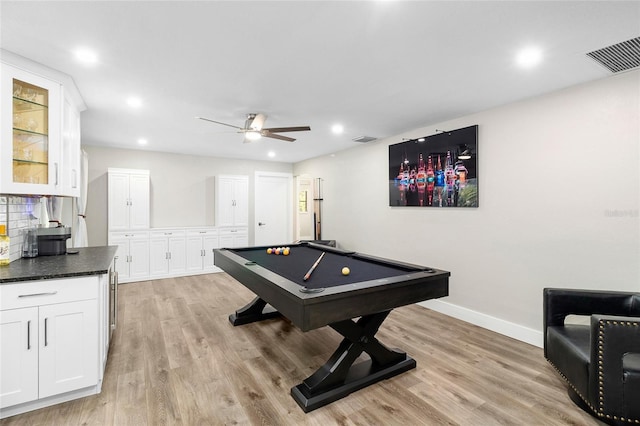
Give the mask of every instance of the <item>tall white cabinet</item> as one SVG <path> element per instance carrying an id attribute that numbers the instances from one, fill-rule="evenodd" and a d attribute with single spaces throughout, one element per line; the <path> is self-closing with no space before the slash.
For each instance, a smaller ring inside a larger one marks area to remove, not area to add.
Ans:
<path id="1" fill-rule="evenodd" d="M 150 215 L 150 174 L 148 170 L 108 168 L 108 244 L 118 246 L 116 265 L 120 282 L 144 279 L 149 278 L 150 266 L 150 248 L 149 237 Z"/>
<path id="2" fill-rule="evenodd" d="M 220 175 L 217 180 L 216 199 L 216 226 L 221 227 L 225 226 L 244 227 L 248 227 L 248 203 L 249 181 L 248 176 L 232 175 Z"/>
<path id="3" fill-rule="evenodd" d="M 219 227 L 219 241 L 220 247 L 228 248 L 239 247 L 243 247 L 248 245 L 248 233 L 249 211 L 248 207 L 249 177 L 244 175 L 220 175 L 217 180 L 216 191 L 216 226 Z"/>
<path id="4" fill-rule="evenodd" d="M 150 179 L 148 170 L 118 169 L 108 168 L 108 211 L 109 231 L 133 230 L 148 229 L 150 224 Z"/>

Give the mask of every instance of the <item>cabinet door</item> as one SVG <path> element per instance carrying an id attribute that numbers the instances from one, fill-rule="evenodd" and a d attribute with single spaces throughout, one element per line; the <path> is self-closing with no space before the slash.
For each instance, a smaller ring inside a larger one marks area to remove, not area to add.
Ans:
<path id="1" fill-rule="evenodd" d="M 125 279 L 129 278 L 130 274 L 129 267 L 129 240 L 125 238 L 119 239 L 112 239 L 109 241 L 109 245 L 116 245 L 118 248 L 116 254 L 117 258 L 114 263 L 115 263 L 115 269 L 118 273 L 120 279 Z"/>
<path id="2" fill-rule="evenodd" d="M 110 230 L 125 230 L 129 229 L 129 177 L 125 174 L 108 173 L 108 217 L 109 223 L 108 225 Z"/>
<path id="3" fill-rule="evenodd" d="M 246 247 L 249 245 L 248 240 L 248 234 L 246 233 L 239 233 L 235 235 L 233 241 L 234 247 Z"/>
<path id="4" fill-rule="evenodd" d="M 145 229 L 149 227 L 149 220 L 150 212 L 149 208 L 150 196 L 150 181 L 148 175 L 134 175 L 136 174 L 130 176 L 129 189 L 130 187 L 130 229 Z"/>
<path id="5" fill-rule="evenodd" d="M 171 237 L 168 239 L 169 249 L 169 272 L 173 274 L 174 273 L 184 272 L 186 269 L 186 238 L 183 236 L 177 236 L 175 237 Z"/>
<path id="6" fill-rule="evenodd" d="M 163 276 L 168 274 L 169 253 L 168 242 L 168 238 L 153 238 L 150 240 L 149 253 L 150 274 L 153 276 Z"/>
<path id="7" fill-rule="evenodd" d="M 48 305 L 39 307 L 39 399 L 94 385 L 98 382 L 98 353 L 99 345 L 98 312 L 97 299 Z"/>
<path id="8" fill-rule="evenodd" d="M 145 238 L 137 239 L 133 238 L 129 240 L 129 268 L 130 278 L 136 278 L 147 277 L 149 274 L 149 240 Z"/>
<path id="9" fill-rule="evenodd" d="M 203 269 L 208 270 L 217 269 L 214 263 L 213 249 L 219 248 L 219 236 L 208 235 L 203 238 L 203 250 L 204 256 Z"/>
<path id="10" fill-rule="evenodd" d="M 62 153 L 61 184 L 60 195 L 75 197 L 80 196 L 80 112 L 64 97 L 63 120 L 63 125 L 61 149 Z"/>
<path id="11" fill-rule="evenodd" d="M 216 226 L 232 226 L 234 223 L 234 207 L 235 203 L 234 198 L 234 179 L 219 177 L 218 182 L 218 187 L 216 199 L 216 209 L 217 213 Z"/>
<path id="12" fill-rule="evenodd" d="M 195 236 L 188 236 L 186 244 L 186 267 L 188 271 L 193 272 L 201 271 L 203 268 L 203 237 L 197 235 Z"/>
<path id="13" fill-rule="evenodd" d="M 6 407 L 38 399 L 38 307 L 26 308 L 0 311 L 0 408 Z"/>
<path id="14" fill-rule="evenodd" d="M 237 178 L 234 182 L 234 221 L 233 226 L 248 226 L 248 178 Z"/>
<path id="15" fill-rule="evenodd" d="M 226 234 L 222 235 L 222 233 L 219 237 L 219 242 L 220 248 L 233 248 L 235 247 L 234 242 L 234 236 L 231 234 Z"/>
<path id="16" fill-rule="evenodd" d="M 0 98 L 0 140 L 4 141 L 0 145 L 0 193 L 58 195 L 60 188 L 60 179 L 61 167 L 60 154 L 62 113 L 61 84 L 2 63 L 0 75 L 0 84 L 4 89 Z"/>

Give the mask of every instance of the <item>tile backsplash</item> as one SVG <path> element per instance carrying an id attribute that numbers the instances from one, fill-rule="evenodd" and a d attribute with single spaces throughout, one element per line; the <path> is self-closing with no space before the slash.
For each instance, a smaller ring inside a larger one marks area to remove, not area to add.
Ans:
<path id="1" fill-rule="evenodd" d="M 0 224 L 5 224 L 10 240 L 10 262 L 21 258 L 22 240 L 23 231 L 31 226 L 35 226 L 40 223 L 39 219 L 41 208 L 41 197 L 34 197 L 7 195 L 0 195 Z"/>

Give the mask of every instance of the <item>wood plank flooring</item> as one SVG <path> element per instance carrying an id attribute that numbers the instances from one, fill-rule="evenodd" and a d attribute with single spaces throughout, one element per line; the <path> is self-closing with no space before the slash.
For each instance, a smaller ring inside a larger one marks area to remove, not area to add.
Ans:
<path id="1" fill-rule="evenodd" d="M 119 323 L 112 342 L 102 393 L 97 395 L 1 420 L 0 425 L 320 425 L 595 425 L 600 423 L 576 407 L 568 397 L 565 384 L 544 359 L 540 349 L 415 305 L 394 309 L 376 336 L 386 345 L 403 349 L 417 361 L 418 368 L 357 392 L 341 400 L 307 414 L 302 411 L 290 396 L 290 389 L 316 370 L 336 348 L 342 338 L 329 327 L 303 333 L 285 320 L 275 319 L 238 327 L 231 326 L 226 317 L 250 300 L 253 294 L 225 273 L 123 284 L 119 289 Z"/>

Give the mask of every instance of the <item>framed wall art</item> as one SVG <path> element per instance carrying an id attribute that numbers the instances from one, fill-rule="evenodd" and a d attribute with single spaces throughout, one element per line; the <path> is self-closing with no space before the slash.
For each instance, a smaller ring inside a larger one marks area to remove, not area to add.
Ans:
<path id="1" fill-rule="evenodd" d="M 421 207 L 436 208 L 459 207 L 478 207 L 478 174 L 477 165 L 478 125 L 450 131 L 443 131 L 434 135 L 405 141 L 389 146 L 389 205 L 393 207 Z"/>

